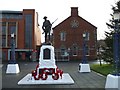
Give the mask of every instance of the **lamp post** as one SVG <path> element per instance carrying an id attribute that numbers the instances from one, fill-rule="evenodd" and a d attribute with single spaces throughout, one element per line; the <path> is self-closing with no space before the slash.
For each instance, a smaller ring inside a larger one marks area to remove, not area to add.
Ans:
<path id="1" fill-rule="evenodd" d="M 114 27 L 114 31 L 113 40 L 114 52 L 113 50 L 114 54 L 114 59 L 115 67 L 115 71 L 114 75 L 118 75 L 119 74 L 118 70 L 119 56 L 119 34 L 120 30 L 119 29 L 120 17 L 120 13 L 118 9 L 114 10 L 113 16 L 114 20 L 114 24 L 115 22 Z"/>
<path id="2" fill-rule="evenodd" d="M 12 39 L 11 46 L 11 61 L 10 59 L 9 64 L 16 64 L 15 55 L 15 43 L 14 38 L 14 34 L 15 33 L 11 34 L 11 41 Z"/>
<path id="3" fill-rule="evenodd" d="M 11 34 L 11 40 L 12 38 L 11 47 L 11 60 L 9 60 L 9 64 L 8 62 L 6 73 L 16 74 L 20 72 L 19 67 L 20 66 L 16 63 L 15 54 L 15 43 L 14 38 L 14 34 L 15 33 Z"/>
<path id="4" fill-rule="evenodd" d="M 83 64 L 87 63 L 86 50 L 86 33 L 84 33 L 83 36 L 83 55 L 82 62 Z"/>
<path id="5" fill-rule="evenodd" d="M 90 66 L 87 62 L 86 51 L 87 51 L 86 48 L 86 42 L 87 36 L 85 32 L 83 35 L 83 52 L 82 63 L 79 64 L 79 66 L 78 71 L 81 72 L 92 72 L 90 70 Z"/>
<path id="6" fill-rule="evenodd" d="M 118 71 L 118 66 L 120 58 L 119 57 L 119 34 L 120 30 L 119 30 L 120 16 L 120 11 L 119 10 L 115 8 L 114 11 L 113 15 L 114 21 L 113 20 L 114 24 L 113 28 L 114 27 L 113 41 L 113 45 L 114 49 L 113 47 L 113 53 L 114 57 L 112 58 L 114 58 L 115 68 L 115 72 L 111 74 L 108 74 L 107 76 L 105 88 L 114 88 L 115 90 L 115 88 L 119 90 L 120 90 L 120 84 L 119 86 L 120 78 L 120 73 Z"/>

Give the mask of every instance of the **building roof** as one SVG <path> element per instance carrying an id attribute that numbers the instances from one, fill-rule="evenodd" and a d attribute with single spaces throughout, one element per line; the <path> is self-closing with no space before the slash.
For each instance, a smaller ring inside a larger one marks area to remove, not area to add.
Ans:
<path id="1" fill-rule="evenodd" d="M 54 29 L 58 27 L 59 25 L 63 23 L 67 20 L 73 16 L 70 16 L 64 20 L 54 27 L 52 28 Z M 86 22 L 97 29 L 98 28 L 83 18 L 79 16 L 78 17 Z"/>
<path id="2" fill-rule="evenodd" d="M 7 10 L 4 10 L 0 11 L 0 13 L 5 14 L 22 14 L 22 11 L 13 11 Z"/>
<path id="3" fill-rule="evenodd" d="M 59 25 L 63 23 L 70 18 L 72 18 L 72 17 L 81 19 L 89 24 L 97 29 L 98 28 L 83 18 L 78 15 L 78 7 L 71 7 L 71 16 L 70 16 L 57 25 L 54 27 L 52 28 L 54 29 L 58 27 Z"/>

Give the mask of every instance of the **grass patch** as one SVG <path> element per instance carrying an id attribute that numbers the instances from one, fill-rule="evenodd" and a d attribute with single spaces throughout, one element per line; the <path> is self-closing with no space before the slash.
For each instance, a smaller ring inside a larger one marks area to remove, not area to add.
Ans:
<path id="1" fill-rule="evenodd" d="M 92 70 L 106 76 L 114 71 L 113 65 L 109 64 L 102 64 L 102 66 L 101 66 L 98 64 L 91 64 L 91 66 L 90 66 Z"/>

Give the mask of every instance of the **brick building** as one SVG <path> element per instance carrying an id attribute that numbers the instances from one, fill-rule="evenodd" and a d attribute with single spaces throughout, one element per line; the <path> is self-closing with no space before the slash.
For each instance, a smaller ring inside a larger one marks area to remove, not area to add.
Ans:
<path id="1" fill-rule="evenodd" d="M 78 7 L 71 7 L 71 15 L 63 21 L 53 28 L 53 44 L 55 48 L 56 52 L 56 56 L 57 60 L 81 60 L 83 55 L 83 34 L 86 33 L 87 37 L 86 37 L 87 39 L 86 44 L 87 42 L 87 47 L 86 45 L 87 51 L 87 57 L 89 60 L 93 60 L 96 59 L 97 54 L 96 53 L 97 34 L 97 27 L 92 24 L 78 15 Z"/>
<path id="2" fill-rule="evenodd" d="M 38 13 L 33 9 L 23 9 L 23 11 L 1 11 L 0 16 L 3 16 L 0 19 L 0 25 L 2 25 L 2 28 L 1 27 L 0 29 L 2 29 L 2 56 L 2 60 L 10 60 L 11 56 L 10 51 L 11 53 L 11 34 L 14 33 L 15 35 L 14 40 L 15 38 L 15 48 L 16 60 L 30 60 L 30 56 L 32 52 L 32 51 L 36 50 L 39 45 L 40 47 L 41 41 L 41 37 L 38 21 Z"/>

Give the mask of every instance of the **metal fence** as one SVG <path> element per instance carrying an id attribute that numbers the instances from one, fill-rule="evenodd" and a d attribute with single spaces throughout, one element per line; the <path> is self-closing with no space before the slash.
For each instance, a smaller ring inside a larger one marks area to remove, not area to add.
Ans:
<path id="1" fill-rule="evenodd" d="M 69 55 L 67 51 L 66 54 L 62 54 L 64 53 L 58 50 L 55 50 L 55 57 L 56 61 L 69 61 Z"/>

